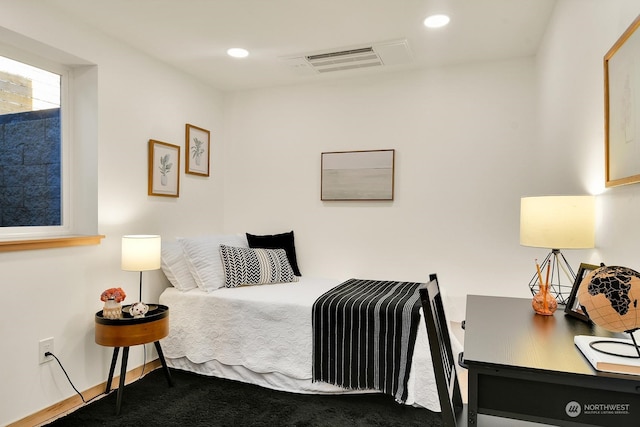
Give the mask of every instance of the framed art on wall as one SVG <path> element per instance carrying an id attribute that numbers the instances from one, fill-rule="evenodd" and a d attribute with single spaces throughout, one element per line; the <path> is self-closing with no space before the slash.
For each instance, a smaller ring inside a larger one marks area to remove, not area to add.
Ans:
<path id="1" fill-rule="evenodd" d="M 583 310 L 577 297 L 578 291 L 582 282 L 586 276 L 594 270 L 601 266 L 584 263 L 581 263 L 578 270 L 574 283 L 565 307 L 565 314 L 588 322 L 590 321 L 587 315 Z"/>
<path id="2" fill-rule="evenodd" d="M 605 100 L 605 183 L 606 187 L 635 183 L 640 181 L 640 104 L 640 38 L 640 31 L 636 31 L 640 25 L 640 15 L 630 26 L 607 53 L 604 58 Z"/>
<path id="3" fill-rule="evenodd" d="M 180 146 L 154 140 L 149 140 L 148 155 L 148 195 L 171 197 L 179 197 L 180 156 Z"/>
<path id="4" fill-rule="evenodd" d="M 186 135 L 185 148 L 186 152 L 185 173 L 190 174 L 204 176 L 209 176 L 210 158 L 210 131 L 190 124 L 186 124 Z"/>
<path id="5" fill-rule="evenodd" d="M 395 149 L 385 150 L 352 151 L 344 152 L 322 152 L 321 157 L 321 200 L 326 201 L 383 200 L 394 200 L 394 165 Z"/>

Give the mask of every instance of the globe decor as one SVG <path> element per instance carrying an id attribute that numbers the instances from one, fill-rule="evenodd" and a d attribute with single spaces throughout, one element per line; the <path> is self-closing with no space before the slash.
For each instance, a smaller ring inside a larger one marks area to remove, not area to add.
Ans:
<path id="1" fill-rule="evenodd" d="M 604 266 L 594 270 L 586 276 L 582 282 L 578 291 L 578 300 L 589 319 L 599 326 L 611 332 L 622 332 L 629 333 L 640 358 L 640 351 L 632 332 L 640 328 L 640 311 L 638 304 L 640 297 L 640 273 L 630 268 L 617 266 Z"/>
<path id="2" fill-rule="evenodd" d="M 640 313 L 638 305 L 640 298 L 640 273 L 629 268 L 616 266 L 604 266 L 594 270 L 585 277 L 578 291 L 578 301 L 584 308 L 591 321 L 607 330 L 614 332 L 631 332 L 640 328 Z"/>

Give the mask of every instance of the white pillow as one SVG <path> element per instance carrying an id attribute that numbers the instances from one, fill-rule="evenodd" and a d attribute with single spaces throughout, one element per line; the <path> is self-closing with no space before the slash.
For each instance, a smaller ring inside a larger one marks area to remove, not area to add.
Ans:
<path id="1" fill-rule="evenodd" d="M 181 291 L 187 291 L 196 288 L 197 285 L 190 271 L 181 246 L 177 241 L 171 242 L 163 241 L 161 249 L 161 265 L 162 269 L 170 283 L 177 289 Z"/>
<path id="2" fill-rule="evenodd" d="M 178 240 L 181 245 L 190 271 L 198 287 L 208 292 L 210 292 L 225 286 L 224 270 L 219 252 L 219 246 L 222 244 L 231 246 L 249 248 L 245 234 L 238 234 L 236 235 L 219 235 L 203 236 L 191 238 L 179 238 Z"/>
<path id="3" fill-rule="evenodd" d="M 225 287 L 236 287 L 242 285 L 252 285 L 297 282 L 298 278 L 294 273 L 284 249 L 255 249 L 235 247 L 220 245 L 220 253 L 225 272 Z"/>

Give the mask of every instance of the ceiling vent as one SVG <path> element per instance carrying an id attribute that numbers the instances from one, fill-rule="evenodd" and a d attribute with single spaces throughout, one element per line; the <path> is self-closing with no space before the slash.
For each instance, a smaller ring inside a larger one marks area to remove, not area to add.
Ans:
<path id="1" fill-rule="evenodd" d="M 410 62 L 412 58 L 406 39 L 387 42 L 375 43 L 370 45 L 303 54 L 280 58 L 293 70 L 300 74 L 314 74 L 334 72 L 373 67 L 377 67 L 402 64 Z"/>
<path id="2" fill-rule="evenodd" d="M 366 47 L 362 48 L 304 56 L 307 61 L 317 72 L 322 73 L 347 70 L 349 69 L 369 67 L 382 66 L 383 62 L 379 55 L 374 51 L 373 47 Z"/>

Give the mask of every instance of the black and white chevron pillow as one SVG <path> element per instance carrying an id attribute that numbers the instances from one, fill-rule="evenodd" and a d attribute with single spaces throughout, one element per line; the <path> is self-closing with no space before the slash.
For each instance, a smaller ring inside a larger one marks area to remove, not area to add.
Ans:
<path id="1" fill-rule="evenodd" d="M 248 285 L 278 283 L 297 282 L 298 280 L 293 271 L 284 249 L 254 249 L 228 246 L 220 244 L 219 248 L 225 275 L 225 287 L 236 287 L 242 285 Z"/>

